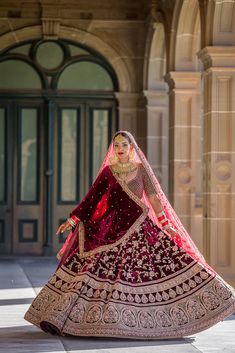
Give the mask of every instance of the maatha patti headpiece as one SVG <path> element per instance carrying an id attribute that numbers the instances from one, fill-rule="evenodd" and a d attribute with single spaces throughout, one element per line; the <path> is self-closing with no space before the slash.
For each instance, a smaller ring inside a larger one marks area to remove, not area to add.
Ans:
<path id="1" fill-rule="evenodd" d="M 115 138 L 114 140 L 118 142 L 121 142 L 125 141 L 125 137 L 120 134 L 118 134 Z"/>

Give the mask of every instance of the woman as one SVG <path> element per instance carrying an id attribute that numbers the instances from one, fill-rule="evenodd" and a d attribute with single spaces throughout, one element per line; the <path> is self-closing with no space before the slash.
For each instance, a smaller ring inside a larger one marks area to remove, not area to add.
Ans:
<path id="1" fill-rule="evenodd" d="M 235 291 L 207 263 L 192 241 L 163 192 L 151 168 L 144 155 L 129 132 L 121 131 L 115 134 L 98 175 L 88 193 L 70 215 L 67 221 L 59 227 L 57 234 L 66 230 L 72 230 L 59 254 L 60 262 L 56 272 L 34 300 L 24 318 L 46 331 L 63 335 L 68 334 L 78 336 L 103 336 L 147 339 L 174 338 L 193 334 L 209 327 L 224 319 L 235 311 Z"/>

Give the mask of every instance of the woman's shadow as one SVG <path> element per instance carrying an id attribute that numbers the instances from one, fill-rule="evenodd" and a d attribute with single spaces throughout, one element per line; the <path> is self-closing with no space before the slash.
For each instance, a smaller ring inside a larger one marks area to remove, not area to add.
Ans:
<path id="1" fill-rule="evenodd" d="M 24 326 L 19 326 L 4 328 L 0 328 L 0 353 L 15 353 L 22 352 L 27 353 L 54 352 L 73 351 L 82 352 L 92 350 L 96 351 L 99 350 L 104 351 L 114 349 L 126 349 L 130 348 L 133 352 L 135 352 L 134 348 L 146 348 L 149 352 L 152 348 L 154 352 L 170 352 L 174 351 L 174 346 L 178 346 L 178 351 L 180 344 L 182 347 L 182 352 L 191 352 L 186 347 L 194 342 L 194 337 L 188 337 L 176 339 L 156 340 L 136 340 L 123 338 L 95 337 L 77 337 L 68 335 L 64 336 L 52 335 L 44 332 L 32 325 L 26 325 Z"/>

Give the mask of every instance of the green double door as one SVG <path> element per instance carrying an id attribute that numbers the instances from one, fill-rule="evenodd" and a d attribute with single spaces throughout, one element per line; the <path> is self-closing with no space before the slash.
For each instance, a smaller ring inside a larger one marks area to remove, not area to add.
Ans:
<path id="1" fill-rule="evenodd" d="M 0 254 L 48 254 L 57 252 L 65 238 L 56 236 L 55 232 L 60 223 L 66 219 L 72 209 L 74 209 L 90 186 L 98 170 L 116 127 L 116 114 L 115 101 L 111 99 L 43 99 L 13 99 L 0 101 Z"/>

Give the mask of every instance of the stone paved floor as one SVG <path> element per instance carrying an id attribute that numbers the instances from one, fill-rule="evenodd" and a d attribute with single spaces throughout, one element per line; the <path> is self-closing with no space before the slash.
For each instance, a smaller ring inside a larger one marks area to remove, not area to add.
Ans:
<path id="1" fill-rule="evenodd" d="M 235 315 L 231 316 L 224 321 L 207 330 L 195 335 L 182 339 L 172 340 L 146 341 L 92 338 L 79 338 L 71 337 L 67 338 L 54 336 L 45 333 L 27 322 L 22 318 L 32 300 L 49 277 L 54 272 L 57 263 L 55 258 L 43 257 L 22 257 L 18 258 L 8 257 L 0 257 L 0 353 L 42 353 L 53 352 L 57 353 L 68 352 L 74 353 L 78 352 L 91 353 L 198 353 L 235 353 Z"/>

